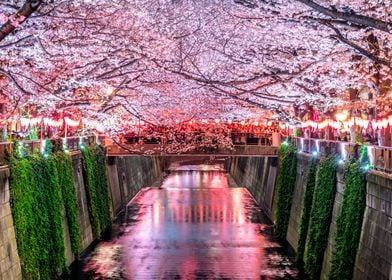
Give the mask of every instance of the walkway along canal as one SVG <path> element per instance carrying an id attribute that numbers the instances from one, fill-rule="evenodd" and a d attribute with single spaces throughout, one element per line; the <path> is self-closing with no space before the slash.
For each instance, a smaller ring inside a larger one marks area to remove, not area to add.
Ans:
<path id="1" fill-rule="evenodd" d="M 294 257 L 287 254 L 287 249 L 273 238 L 271 224 L 246 188 L 236 186 L 229 174 L 224 171 L 222 165 L 181 165 L 173 169 L 160 187 L 144 188 L 129 202 L 126 221 L 122 217 L 113 227 L 113 234 L 111 238 L 98 244 L 95 250 L 85 261 L 83 269 L 83 278 L 88 279 L 114 278 L 119 279 L 296 279 L 298 273 L 293 263 Z"/>

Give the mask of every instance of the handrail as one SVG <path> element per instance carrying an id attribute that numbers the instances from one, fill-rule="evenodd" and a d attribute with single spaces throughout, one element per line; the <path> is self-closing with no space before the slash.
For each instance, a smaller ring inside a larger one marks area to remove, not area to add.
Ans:
<path id="1" fill-rule="evenodd" d="M 39 140 L 30 140 L 20 141 L 20 143 L 23 143 L 27 149 L 31 152 L 38 151 L 42 151 L 44 146 L 43 146 L 46 140 L 55 141 L 61 140 L 69 151 L 75 151 L 79 149 L 84 144 L 103 143 L 105 136 L 95 135 L 86 135 L 84 136 L 75 136 L 63 138 L 59 138 Z M 13 146 L 13 142 L 0 142 L 0 161 L 4 158 L 6 149 L 10 149 L 12 152 Z"/>
<path id="2" fill-rule="evenodd" d="M 392 147 L 370 145 L 364 144 L 360 144 L 349 142 L 338 141 L 334 140 L 329 140 L 310 138 L 304 138 L 298 137 L 296 138 L 292 138 L 291 141 L 298 149 L 300 151 L 306 153 L 326 155 L 331 154 L 335 154 L 345 160 L 349 158 L 359 158 L 360 156 L 362 146 L 366 145 L 364 146 L 367 148 L 368 156 L 371 165 L 377 170 L 378 170 L 390 173 L 392 172 Z"/>

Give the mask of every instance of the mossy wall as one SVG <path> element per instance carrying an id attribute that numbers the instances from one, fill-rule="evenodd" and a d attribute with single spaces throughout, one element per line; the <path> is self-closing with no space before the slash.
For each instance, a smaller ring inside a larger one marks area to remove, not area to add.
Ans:
<path id="1" fill-rule="evenodd" d="M 301 275 L 301 277 L 311 279 L 390 279 L 392 263 L 391 222 L 392 212 L 392 176 L 381 172 L 370 171 L 365 178 L 364 170 L 359 167 L 360 163 L 353 161 L 346 161 L 346 167 L 340 164 L 335 156 L 316 158 L 311 155 L 303 153 L 297 153 L 296 181 L 292 198 L 287 239 L 297 253 L 299 264 L 305 266 L 307 276 Z M 266 158 L 241 157 L 237 158 L 233 157 L 227 164 L 228 170 L 240 186 L 246 186 L 250 191 L 263 209 L 271 209 L 276 206 L 276 199 L 274 206 L 266 205 L 262 198 L 266 196 L 266 187 L 270 181 L 266 167 Z"/>
<path id="2" fill-rule="evenodd" d="M 15 155 L 9 158 L 6 176 L 1 177 L 2 183 L 1 195 L 10 193 L 10 201 L 8 207 L 12 206 L 12 216 L 10 210 L 8 216 L 15 233 L 15 255 L 10 246 L 8 257 L 13 259 L 8 266 L 12 271 L 6 269 L 5 263 L 0 263 L 0 269 L 8 274 L 8 279 L 58 279 L 60 275 L 68 273 L 68 267 L 72 261 L 109 227 L 113 217 L 113 191 L 120 186 L 119 180 L 108 180 L 107 175 L 112 176 L 106 157 L 102 148 L 98 146 L 90 146 L 82 148 L 82 153 L 78 152 L 70 154 L 59 151 L 50 153 L 49 149 L 44 155 L 38 153 L 32 154 Z M 132 157 L 133 159 L 118 159 L 126 163 L 122 170 L 127 180 L 126 186 L 130 191 L 120 199 L 126 203 L 142 187 L 149 185 L 160 176 L 162 170 L 159 158 Z M 0 204 L 2 216 L 4 206 Z M 117 164 L 115 159 L 115 167 L 117 172 Z"/>

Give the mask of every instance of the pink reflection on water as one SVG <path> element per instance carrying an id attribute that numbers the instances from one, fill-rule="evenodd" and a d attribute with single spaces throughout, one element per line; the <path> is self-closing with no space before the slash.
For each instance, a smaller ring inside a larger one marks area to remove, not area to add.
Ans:
<path id="1" fill-rule="evenodd" d="M 136 220 L 125 228 L 125 232 L 115 243 L 121 250 L 121 265 L 123 269 L 123 277 L 130 279 L 274 279 L 281 277 L 290 278 L 296 277 L 296 271 L 287 257 L 279 253 L 280 245 L 272 240 L 265 232 L 270 228 L 260 216 L 259 208 L 255 204 L 254 200 L 245 188 L 229 188 L 226 175 L 222 172 L 181 171 L 172 173 L 163 183 L 163 189 L 149 189 L 139 194 L 131 204 L 139 209 L 132 219 Z"/>

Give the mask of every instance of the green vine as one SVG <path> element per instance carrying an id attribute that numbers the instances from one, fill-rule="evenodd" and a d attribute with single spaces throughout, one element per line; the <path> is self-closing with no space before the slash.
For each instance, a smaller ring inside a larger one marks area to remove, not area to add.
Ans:
<path id="1" fill-rule="evenodd" d="M 94 145 L 95 146 L 84 147 L 82 150 L 84 157 L 84 168 L 86 181 L 86 185 L 90 217 L 93 231 L 96 237 L 100 237 L 110 224 L 111 220 L 110 218 L 109 197 L 107 186 L 107 182 L 105 166 L 105 156 L 101 147 Z"/>
<path id="2" fill-rule="evenodd" d="M 10 179 L 10 194 L 13 218 L 16 231 L 16 237 L 19 255 L 21 259 L 22 274 L 24 279 L 45 279 L 41 276 L 40 265 L 39 266 L 41 250 L 36 232 L 36 222 L 37 214 L 35 210 L 34 204 L 36 200 L 35 189 L 33 179 L 33 169 L 29 160 L 25 158 L 19 159 L 11 156 L 8 163 L 11 170 Z"/>
<path id="3" fill-rule="evenodd" d="M 22 262 L 22 271 L 24 279 L 56 279 L 58 275 L 65 270 L 64 240 L 62 224 L 62 199 L 57 170 L 53 158 L 44 158 L 38 155 L 33 155 L 25 158 L 11 157 L 9 163 L 11 171 L 10 181 L 11 185 L 11 202 L 19 254 Z"/>
<path id="4" fill-rule="evenodd" d="M 276 213 L 275 232 L 277 237 L 285 240 L 288 227 L 292 200 L 296 179 L 296 170 L 297 160 L 296 149 L 294 146 L 287 143 L 281 145 L 279 152 L 279 173 L 277 181 Z"/>
<path id="5" fill-rule="evenodd" d="M 310 214 L 310 218 L 304 256 L 304 271 L 309 279 L 319 279 L 323 261 L 323 256 L 328 242 L 329 228 L 331 220 L 334 200 L 336 187 L 336 161 L 335 157 L 329 157 L 321 160 L 319 164 L 316 176 L 316 183 L 313 197 L 312 208 Z"/>
<path id="6" fill-rule="evenodd" d="M 77 197 L 73 181 L 72 159 L 70 155 L 63 152 L 58 152 L 53 156 L 55 161 L 58 172 L 59 182 L 61 187 L 64 206 L 66 214 L 70 237 L 71 243 L 71 248 L 73 253 L 77 255 L 80 251 L 80 245 L 81 239 L 79 217 L 78 212 Z"/>
<path id="7" fill-rule="evenodd" d="M 316 181 L 317 162 L 314 158 L 309 166 L 307 177 L 306 190 L 305 190 L 303 206 L 301 218 L 300 231 L 298 244 L 297 251 L 297 264 L 302 267 L 303 265 L 303 257 L 305 249 L 307 235 L 308 231 L 313 198 Z"/>
<path id="8" fill-rule="evenodd" d="M 334 253 L 332 259 L 332 266 L 330 279 L 337 280 L 351 280 L 361 232 L 364 212 L 366 205 L 366 182 L 364 173 L 359 162 L 346 164 L 344 176 L 345 189 L 344 190 L 342 208 L 337 220 L 337 224 L 336 243 Z"/>

